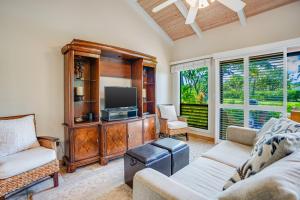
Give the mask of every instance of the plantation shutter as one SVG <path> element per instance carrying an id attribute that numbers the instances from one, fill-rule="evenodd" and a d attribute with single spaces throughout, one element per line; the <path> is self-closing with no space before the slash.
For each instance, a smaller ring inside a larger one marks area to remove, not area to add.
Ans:
<path id="1" fill-rule="evenodd" d="M 220 128 L 220 139 L 227 139 L 226 131 L 228 126 L 232 125 L 239 126 L 244 126 L 244 110 L 240 108 L 244 103 L 244 63 L 243 59 L 237 59 L 235 60 L 228 60 L 220 62 L 220 102 L 221 106 L 220 113 L 220 120 L 219 124 Z M 236 108 L 231 106 L 233 108 L 224 108 L 227 106 L 222 107 L 222 105 L 235 105 L 236 104 Z"/>
<path id="2" fill-rule="evenodd" d="M 283 106 L 283 81 L 284 75 L 283 77 L 284 58 L 283 53 L 277 53 L 273 54 L 263 55 L 258 56 L 254 56 L 249 58 L 249 105 L 258 105 L 279 106 Z"/>
<path id="3" fill-rule="evenodd" d="M 224 139 L 223 140 L 227 139 L 227 135 L 226 133 L 227 127 L 232 125 L 236 126 L 240 126 L 243 127 L 244 125 L 244 110 L 242 109 L 235 109 L 221 108 L 220 111 L 220 139 Z"/>
<path id="4" fill-rule="evenodd" d="M 243 104 L 244 96 L 243 90 L 244 82 L 243 84 L 244 76 L 244 72 L 243 59 L 236 59 L 238 60 L 234 60 L 224 61 L 220 62 L 220 103 L 223 104 Z"/>

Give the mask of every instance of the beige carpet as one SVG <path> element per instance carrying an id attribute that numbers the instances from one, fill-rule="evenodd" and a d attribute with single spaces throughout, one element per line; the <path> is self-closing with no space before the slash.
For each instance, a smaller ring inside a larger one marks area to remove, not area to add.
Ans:
<path id="1" fill-rule="evenodd" d="M 38 200 L 132 200 L 132 191 L 124 182 L 123 178 L 124 174 L 123 169 L 123 159 L 118 159 L 111 162 L 105 166 L 100 166 L 98 163 L 77 169 L 75 173 L 68 173 L 62 172 L 60 176 L 60 186 L 57 188 L 52 188 L 53 184 L 51 180 L 48 180 L 41 183 L 28 189 L 27 190 L 12 197 L 8 200 L 25 200 L 29 199 Z M 190 160 L 192 161 L 211 148 L 214 145 L 202 140 L 192 138 L 188 143 L 190 147 Z"/>

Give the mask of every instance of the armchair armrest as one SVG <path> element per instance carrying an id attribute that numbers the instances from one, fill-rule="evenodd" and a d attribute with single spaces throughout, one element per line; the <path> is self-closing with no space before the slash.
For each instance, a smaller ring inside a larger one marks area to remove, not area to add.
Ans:
<path id="1" fill-rule="evenodd" d="M 187 122 L 187 118 L 182 116 L 179 116 L 177 117 L 179 121 Z"/>
<path id="2" fill-rule="evenodd" d="M 159 118 L 160 128 L 160 132 L 166 134 L 167 134 L 168 128 L 168 119 L 163 118 Z"/>
<path id="3" fill-rule="evenodd" d="M 38 136 L 37 138 L 40 145 L 46 148 L 52 149 L 56 150 L 56 144 L 59 140 L 59 139 L 54 137 L 48 136 Z"/>
<path id="4" fill-rule="evenodd" d="M 231 141 L 246 145 L 251 146 L 254 144 L 254 140 L 257 134 L 258 130 L 256 129 L 247 128 L 243 127 L 233 126 L 229 126 L 227 129 L 227 139 Z"/>
<path id="5" fill-rule="evenodd" d="M 170 200 L 168 199 L 177 200 L 187 200 L 185 199 L 194 200 L 207 200 L 209 199 L 193 190 L 185 186 L 178 183 L 164 175 L 150 168 L 142 170 L 137 173 L 134 178 L 133 189 L 133 200 L 142 200 L 146 199 L 157 200 Z"/>

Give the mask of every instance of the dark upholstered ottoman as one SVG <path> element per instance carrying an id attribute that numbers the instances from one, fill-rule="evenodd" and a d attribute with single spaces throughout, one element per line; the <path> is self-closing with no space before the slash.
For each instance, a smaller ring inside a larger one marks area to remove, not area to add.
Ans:
<path id="1" fill-rule="evenodd" d="M 132 187 L 133 182 L 133 178 L 136 172 L 137 172 L 145 168 L 151 168 L 156 170 L 168 176 L 172 175 L 171 174 L 171 156 L 168 150 L 163 149 L 152 145 L 151 144 L 147 144 L 127 151 L 124 157 L 124 168 L 125 172 L 124 173 L 125 183 Z"/>
<path id="2" fill-rule="evenodd" d="M 172 175 L 184 167 L 189 164 L 189 146 L 184 142 L 170 138 L 166 138 L 164 139 L 158 140 L 152 143 L 154 145 L 158 147 L 163 148 L 167 150 L 171 153 L 171 161 L 172 159 L 171 165 L 171 169 Z"/>

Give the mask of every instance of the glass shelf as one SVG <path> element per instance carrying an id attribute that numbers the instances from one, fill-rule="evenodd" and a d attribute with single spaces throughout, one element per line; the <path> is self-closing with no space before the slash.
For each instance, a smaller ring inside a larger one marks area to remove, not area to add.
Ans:
<path id="1" fill-rule="evenodd" d="M 143 82 L 144 85 L 153 85 L 155 83 L 151 82 Z"/>
<path id="2" fill-rule="evenodd" d="M 81 101 L 74 101 L 74 103 L 96 103 L 96 101 L 92 100 L 85 100 Z"/>
<path id="3" fill-rule="evenodd" d="M 73 80 L 78 81 L 84 81 L 91 82 L 95 82 L 97 80 L 84 79 L 76 79 L 76 78 Z"/>

